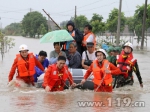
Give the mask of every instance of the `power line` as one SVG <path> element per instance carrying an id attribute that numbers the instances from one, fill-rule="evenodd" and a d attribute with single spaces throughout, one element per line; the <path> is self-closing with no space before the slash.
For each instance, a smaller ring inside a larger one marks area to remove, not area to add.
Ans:
<path id="1" fill-rule="evenodd" d="M 94 2 L 93 2 L 89 4 L 88 4 L 78 7 L 78 9 L 81 8 L 88 6 L 92 4 L 94 4 L 103 0 L 99 0 Z M 73 11 L 75 10 L 73 9 L 69 10 L 67 10 L 62 12 L 58 12 L 61 13 Z"/>
<path id="2" fill-rule="evenodd" d="M 81 8 L 88 6 L 92 4 L 98 3 L 99 2 L 103 0 L 99 0 L 97 1 L 96 1 L 92 3 L 82 6 L 78 7 Z"/>
<path id="3" fill-rule="evenodd" d="M 0 9 L 1 10 L 2 10 L 1 13 L 8 13 L 12 12 L 21 13 L 23 13 L 19 11 L 25 11 L 30 9 L 23 9 L 13 10 L 13 11 Z"/>
<path id="4" fill-rule="evenodd" d="M 89 10 L 93 10 L 99 8 L 106 7 L 104 6 L 109 6 L 115 3 L 119 3 L 117 2 L 112 2 L 112 3 L 100 6 L 100 7 L 93 8 L 84 10 L 79 11 L 82 12 Z"/>
<path id="5" fill-rule="evenodd" d="M 10 7 L 2 6 L 0 4 L 0 7 L 2 7 L 6 9 L 7 7 L 7 9 L 10 8 Z M 18 9 L 13 7 L 14 8 L 12 8 L 12 6 L 11 9 Z"/>
<path id="6" fill-rule="evenodd" d="M 129 8 L 126 0 L 125 0 L 127 9 L 129 10 Z M 131 17 L 130 11 L 129 14 Z"/>
<path id="7" fill-rule="evenodd" d="M 15 20 L 19 20 L 21 19 L 11 18 L 6 17 L 2 17 L 0 18 L 11 19 Z"/>

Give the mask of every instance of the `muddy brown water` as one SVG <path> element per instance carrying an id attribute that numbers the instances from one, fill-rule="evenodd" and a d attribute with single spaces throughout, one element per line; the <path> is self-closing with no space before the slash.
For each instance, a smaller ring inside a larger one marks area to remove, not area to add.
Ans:
<path id="1" fill-rule="evenodd" d="M 85 90 L 85 91 L 77 89 L 71 90 L 66 90 L 62 92 L 59 92 L 47 93 L 41 88 L 29 87 L 31 88 L 9 88 L 7 87 L 8 79 L 8 75 L 12 64 L 15 57 L 18 52 L 18 48 L 20 44 L 27 44 L 31 52 L 35 53 L 36 54 L 41 50 L 46 50 L 49 56 L 50 51 L 53 50 L 53 46 L 51 43 L 47 44 L 40 44 L 39 40 L 37 39 L 33 39 L 21 37 L 12 37 L 16 39 L 15 40 L 16 44 L 14 48 L 12 49 L 7 53 L 6 53 L 3 61 L 0 60 L 0 112 L 21 112 L 19 111 L 26 112 L 70 112 L 97 112 L 101 111 L 106 112 L 139 112 L 143 111 L 148 112 L 150 109 L 150 99 L 149 101 L 150 95 L 150 53 L 148 52 L 138 51 L 134 52 L 134 55 L 138 60 L 140 70 L 143 80 L 144 84 L 144 88 L 140 88 L 137 78 L 135 74 L 134 75 L 135 82 L 133 86 L 127 86 L 122 88 L 116 89 L 111 93 L 93 93 L 95 92 L 89 90 Z"/>

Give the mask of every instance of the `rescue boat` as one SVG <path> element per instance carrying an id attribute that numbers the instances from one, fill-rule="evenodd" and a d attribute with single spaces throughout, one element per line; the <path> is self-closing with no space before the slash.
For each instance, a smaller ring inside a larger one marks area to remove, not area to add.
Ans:
<path id="1" fill-rule="evenodd" d="M 74 81 L 77 85 L 76 88 L 82 89 L 86 89 L 93 90 L 94 89 L 94 85 L 92 81 L 93 77 L 92 72 L 91 74 L 87 80 L 83 85 L 80 85 L 80 83 L 84 76 L 86 71 L 85 69 L 74 69 L 70 68 L 69 70 L 71 73 Z M 44 74 L 42 74 L 39 78 L 38 76 L 37 87 L 37 88 L 41 88 L 42 86 L 43 81 L 44 77 Z M 68 89 L 69 85 L 69 83 L 67 80 L 66 83 L 65 89 Z"/>

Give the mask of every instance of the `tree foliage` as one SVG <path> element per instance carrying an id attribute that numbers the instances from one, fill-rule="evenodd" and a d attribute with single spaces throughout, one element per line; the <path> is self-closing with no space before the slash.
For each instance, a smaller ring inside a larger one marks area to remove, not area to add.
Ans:
<path id="1" fill-rule="evenodd" d="M 76 18 L 76 28 L 81 29 L 79 30 L 83 31 L 85 25 L 89 23 L 89 22 L 86 16 L 82 15 L 78 16 Z"/>
<path id="2" fill-rule="evenodd" d="M 47 23 L 47 21 L 45 17 L 42 17 L 44 16 L 40 13 L 36 11 L 35 12 L 31 12 L 26 14 L 23 19 L 22 22 L 22 28 L 25 36 L 27 36 L 29 34 L 30 37 L 35 37 L 36 33 L 38 36 L 43 32 L 39 31 L 40 27 L 45 27 L 46 32 L 48 28 Z"/>
<path id="3" fill-rule="evenodd" d="M 4 54 L 8 52 L 9 50 L 10 49 L 14 47 L 15 46 L 14 39 L 12 38 L 5 37 L 4 34 L 2 34 L 1 30 L 0 32 L 0 51 L 2 59 L 3 61 Z"/>
<path id="4" fill-rule="evenodd" d="M 135 7 L 137 8 L 135 11 L 135 13 L 133 17 L 131 17 L 127 18 L 127 22 L 126 23 L 128 26 L 131 32 L 134 32 L 135 30 L 135 32 L 138 37 L 137 43 L 138 41 L 138 44 L 142 35 L 142 27 L 143 21 L 144 9 L 145 5 L 144 4 L 140 6 Z M 150 26 L 150 4 L 147 5 L 146 20 L 146 26 L 145 30 L 147 30 Z"/>
<path id="5" fill-rule="evenodd" d="M 144 9 L 145 5 L 141 5 L 143 6 L 139 6 L 135 7 L 138 9 L 135 10 L 134 19 L 134 23 L 136 34 L 137 32 L 140 37 L 142 34 L 142 27 L 143 21 Z M 147 30 L 150 26 L 150 11 L 149 13 L 150 9 L 150 4 L 148 4 L 146 15 L 146 29 L 144 30 Z"/>
<path id="6" fill-rule="evenodd" d="M 21 27 L 21 23 L 11 23 L 10 25 L 6 26 L 4 30 L 6 36 L 7 35 L 11 35 L 16 36 L 17 35 L 21 35 L 22 31 Z"/>
<path id="7" fill-rule="evenodd" d="M 117 32 L 118 18 L 118 9 L 114 8 L 111 12 L 110 14 L 109 12 L 109 16 L 107 20 L 106 26 L 107 30 L 113 33 L 116 33 Z M 121 14 L 121 18 L 120 31 L 123 31 L 125 26 L 125 23 L 126 19 L 123 12 Z"/>
<path id="8" fill-rule="evenodd" d="M 128 25 L 129 31 L 133 33 L 135 29 L 134 18 L 135 17 L 126 17 L 126 25 Z"/>
<path id="9" fill-rule="evenodd" d="M 102 22 L 103 18 L 101 15 L 94 13 L 91 20 L 90 21 L 91 26 L 92 24 L 93 29 L 92 29 L 95 34 L 99 34 L 104 32 L 105 30 L 105 24 L 106 23 Z"/>

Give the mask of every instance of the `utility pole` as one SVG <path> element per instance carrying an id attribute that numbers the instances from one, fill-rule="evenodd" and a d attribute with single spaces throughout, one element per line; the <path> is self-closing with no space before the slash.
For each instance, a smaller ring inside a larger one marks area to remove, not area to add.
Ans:
<path id="1" fill-rule="evenodd" d="M 142 32 L 142 38 L 141 45 L 141 49 L 143 49 L 144 45 L 145 32 L 145 27 L 146 19 L 146 15 L 147 5 L 147 1 L 149 0 L 145 0 L 145 4 L 144 11 L 143 19 Z"/>
<path id="2" fill-rule="evenodd" d="M 32 10 L 30 7 L 30 12 L 31 14 Z"/>
<path id="3" fill-rule="evenodd" d="M 77 14 L 76 13 L 77 7 L 75 5 L 75 14 L 74 21 L 76 27 L 76 20 Z"/>
<path id="4" fill-rule="evenodd" d="M 48 23 L 47 21 L 48 25 L 48 30 L 49 32 L 52 28 L 51 27 L 51 21 L 49 17 L 48 18 Z M 49 12 L 48 15 L 50 15 Z"/>
<path id="5" fill-rule="evenodd" d="M 122 4 L 122 0 L 120 0 L 119 8 L 118 15 L 118 19 L 117 32 L 116 45 L 119 46 L 120 38 L 120 29 L 121 17 L 121 12 Z"/>
<path id="6" fill-rule="evenodd" d="M 0 16 L 0 32 L 2 28 L 1 18 Z"/>

